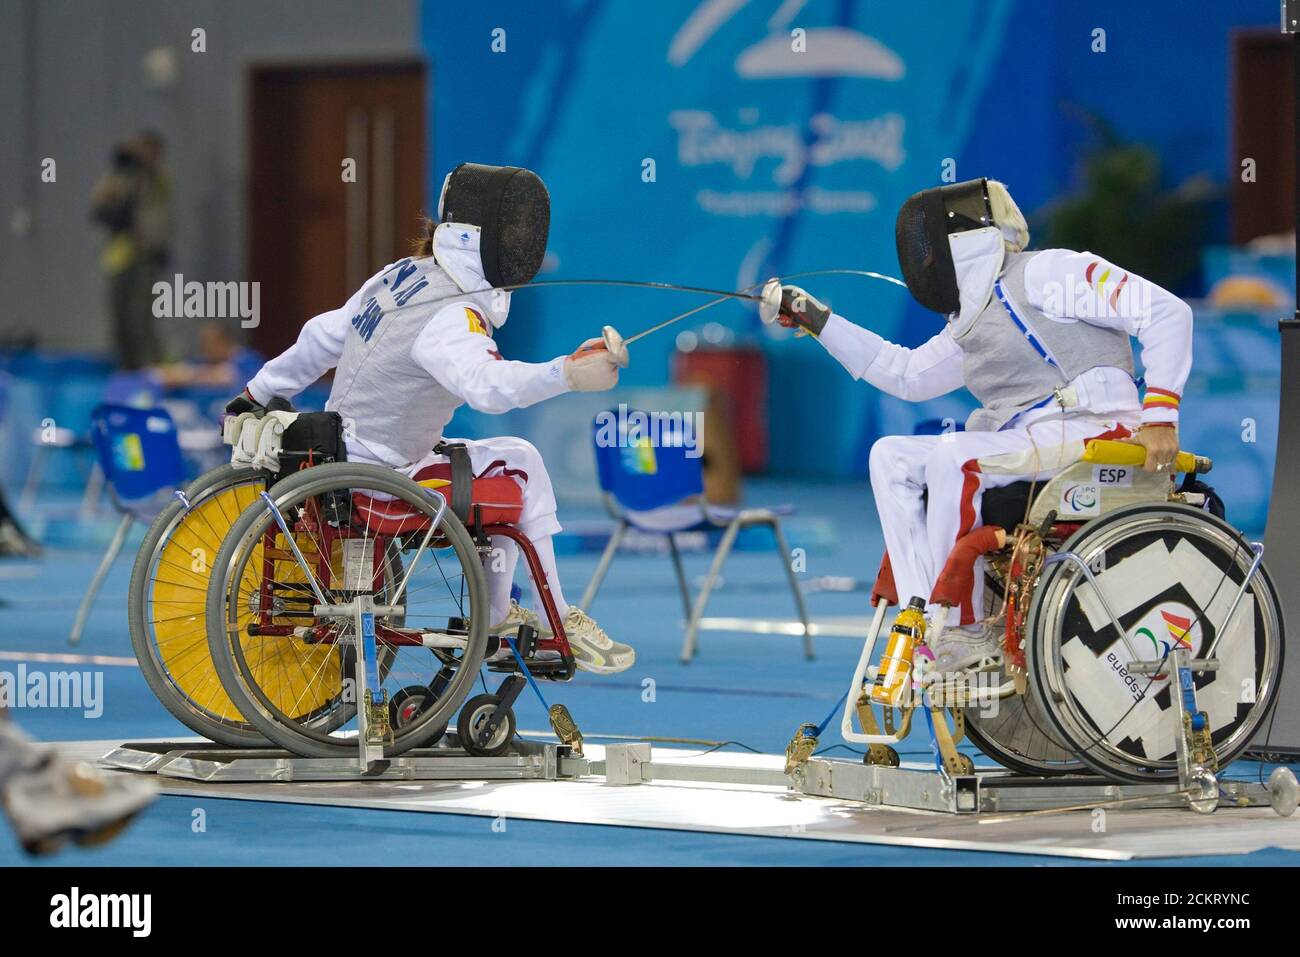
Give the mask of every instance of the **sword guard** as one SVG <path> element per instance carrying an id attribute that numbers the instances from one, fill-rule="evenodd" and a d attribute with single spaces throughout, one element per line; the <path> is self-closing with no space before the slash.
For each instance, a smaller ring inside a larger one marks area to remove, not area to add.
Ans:
<path id="1" fill-rule="evenodd" d="M 773 277 L 764 284 L 759 307 L 759 314 L 762 321 L 767 324 L 775 322 L 779 314 L 782 301 L 782 286 L 779 278 Z"/>
<path id="2" fill-rule="evenodd" d="M 605 325 L 602 329 L 602 339 L 608 352 L 615 363 L 620 368 L 627 368 L 629 361 L 628 349 L 624 342 L 624 338 L 612 325 Z"/>

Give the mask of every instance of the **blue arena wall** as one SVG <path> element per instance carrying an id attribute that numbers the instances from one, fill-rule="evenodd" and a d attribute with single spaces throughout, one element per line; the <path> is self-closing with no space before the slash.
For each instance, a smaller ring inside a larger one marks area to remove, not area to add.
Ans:
<path id="1" fill-rule="evenodd" d="M 1199 173 L 1222 185 L 1229 167 L 1227 129 L 1230 32 L 1239 27 L 1275 28 L 1278 13 L 1273 0 L 1166 4 L 989 2 L 747 4 L 722 0 L 645 4 L 575 2 L 425 3 L 421 30 L 432 73 L 430 203 L 447 169 L 463 159 L 530 166 L 545 176 L 553 199 L 550 276 L 652 279 L 733 288 L 773 274 L 838 267 L 896 272 L 892 224 L 898 204 L 913 190 L 939 182 L 947 161 L 958 179 L 987 174 L 1007 181 L 1030 214 L 1074 184 L 1089 111 L 1106 119 L 1122 137 L 1147 143 L 1160 151 L 1170 183 Z M 811 342 L 769 337 L 751 310 L 729 303 L 700 316 L 695 330 L 713 318 L 739 341 L 761 342 L 769 355 L 773 398 L 769 414 L 775 473 L 860 475 L 871 438 L 912 421 L 893 402 L 849 378 Z M 567 352 L 606 321 L 632 332 L 698 303 L 693 297 L 642 291 L 553 289 L 520 292 L 502 337 L 509 354 L 538 358 Z M 807 282 L 839 311 L 897 341 L 915 344 L 938 326 L 897 287 L 858 278 L 832 277 Z M 640 386 L 664 381 L 675 339 L 666 333 L 638 343 L 626 381 Z M 1188 391 L 1254 411 L 1270 408 L 1267 374 L 1238 391 L 1194 383 Z M 1234 342 L 1232 328 L 1217 328 L 1197 339 L 1201 358 L 1222 341 Z M 1275 348 L 1276 335 L 1252 333 L 1241 343 L 1252 356 Z M 1190 433 L 1225 411 L 1188 405 Z M 808 52 L 789 53 L 794 28 L 807 30 Z M 1092 52 L 1095 28 L 1106 30 L 1106 52 Z M 642 179 L 647 160 L 654 161 L 653 182 Z M 913 409 L 914 419 L 928 418 L 933 409 Z"/>

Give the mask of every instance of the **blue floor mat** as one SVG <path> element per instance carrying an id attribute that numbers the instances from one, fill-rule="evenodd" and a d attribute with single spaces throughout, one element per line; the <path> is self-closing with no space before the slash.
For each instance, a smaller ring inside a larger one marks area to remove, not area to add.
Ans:
<path id="1" fill-rule="evenodd" d="M 242 865 L 389 864 L 696 864 L 875 865 L 899 863 L 953 866 L 1062 862 L 1014 855 L 910 849 L 512 820 L 505 834 L 492 832 L 489 819 L 203 799 L 206 831 L 192 831 L 196 800 L 164 796 L 117 843 L 97 851 L 64 853 L 55 863 Z M 733 741 L 766 752 L 780 752 L 800 722 L 821 720 L 845 690 L 861 646 L 856 639 L 818 638 L 815 661 L 805 661 L 799 638 L 705 633 L 695 662 L 679 664 L 682 613 L 670 563 L 659 555 L 625 555 L 616 560 L 592 612 L 613 637 L 638 649 L 635 668 L 614 677 L 580 676 L 567 686 L 545 688 L 550 701 L 565 701 L 585 733 Z M 41 671 L 86 670 L 102 676 L 102 702 L 82 709 L 21 708 L 11 713 L 33 736 L 50 740 L 157 738 L 190 735 L 155 700 L 133 662 L 126 620 L 126 593 L 133 555 L 123 554 L 109 575 L 77 653 L 103 657 L 99 663 L 26 662 Z M 52 550 L 38 565 L 0 564 L 0 672 L 15 673 L 26 655 L 65 654 L 72 617 L 99 558 L 94 551 Z M 751 483 L 753 501 L 791 501 L 812 514 L 836 516 L 834 541 L 807 548 L 804 580 L 833 576 L 872 580 L 883 546 L 866 484 L 763 483 Z M 778 561 L 771 552 L 747 551 L 732 555 L 708 614 L 717 616 L 792 617 L 795 611 Z M 817 616 L 866 615 L 865 591 L 810 593 L 810 611 Z M 560 568 L 568 599 L 576 602 L 596 564 L 594 554 L 561 555 Z M 1268 850 L 1259 854 L 1178 862 L 1228 864 L 1299 863 L 1299 854 Z M 517 708 L 521 730 L 545 730 L 547 719 L 536 698 L 524 697 Z M 0 833 L 0 864 L 26 860 L 7 833 Z M 929 754 L 929 744 L 919 732 L 900 750 L 912 758 Z M 708 555 L 688 555 L 687 574 L 696 579 L 707 571 Z M 801 548 L 797 522 L 790 525 L 791 548 Z M 562 512 L 561 518 L 588 521 L 596 514 Z M 837 744 L 838 736 L 828 731 L 822 744 Z"/>

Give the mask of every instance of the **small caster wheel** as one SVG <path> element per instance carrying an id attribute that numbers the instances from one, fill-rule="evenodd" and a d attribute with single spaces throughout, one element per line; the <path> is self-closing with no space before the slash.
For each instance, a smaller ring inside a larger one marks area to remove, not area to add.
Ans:
<path id="1" fill-rule="evenodd" d="M 399 690 L 388 702 L 390 723 L 394 730 L 409 726 L 433 704 L 434 700 L 426 686 L 408 686 Z"/>
<path id="2" fill-rule="evenodd" d="M 389 700 L 389 718 L 391 727 L 396 731 L 408 726 L 428 711 L 436 702 L 436 697 L 427 686 L 409 686 L 401 689 Z M 434 747 L 446 733 L 446 724 L 435 730 L 421 743 L 420 747 Z"/>
<path id="3" fill-rule="evenodd" d="M 864 765 L 891 767 L 900 767 L 900 757 L 895 749 L 887 745 L 870 745 L 863 759 Z"/>
<path id="4" fill-rule="evenodd" d="M 516 727 L 516 721 L 512 710 L 506 710 L 495 731 L 484 745 L 477 743 L 478 732 L 491 717 L 497 713 L 501 700 L 494 694 L 482 694 L 471 698 L 464 704 L 457 721 L 457 737 L 462 749 L 473 756 L 499 756 L 509 749 Z"/>
<path id="5" fill-rule="evenodd" d="M 957 762 L 959 766 L 958 774 L 964 776 L 974 775 L 975 771 L 975 766 L 972 758 L 968 755 L 960 752 L 957 756 Z"/>
<path id="6" fill-rule="evenodd" d="M 1219 801 L 1219 789 L 1216 775 L 1208 769 L 1198 767 L 1193 770 L 1190 776 L 1189 783 L 1188 803 L 1192 810 L 1201 814 L 1211 814 L 1217 809 Z"/>

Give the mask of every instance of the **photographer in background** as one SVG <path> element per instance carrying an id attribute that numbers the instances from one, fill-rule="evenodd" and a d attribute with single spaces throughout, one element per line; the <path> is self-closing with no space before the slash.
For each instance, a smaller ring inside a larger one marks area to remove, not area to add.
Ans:
<path id="1" fill-rule="evenodd" d="M 108 278 L 112 336 L 120 368 L 131 370 L 160 363 L 163 357 L 152 310 L 152 288 L 169 261 L 171 188 L 162 164 L 164 142 L 156 132 L 145 129 L 114 147 L 111 166 L 92 192 L 91 218 L 108 230 L 109 238 L 100 263 Z"/>

